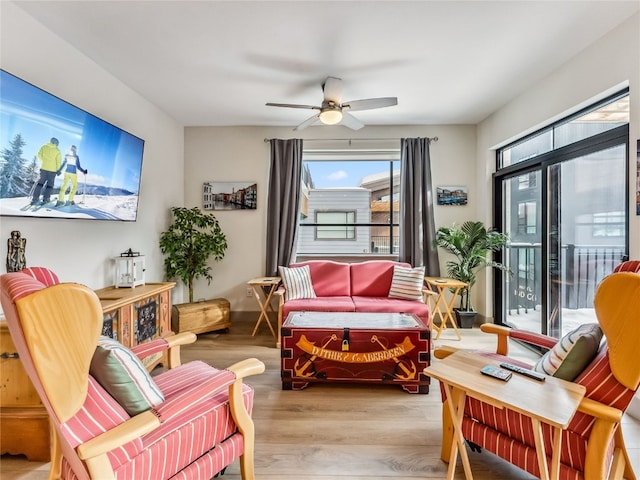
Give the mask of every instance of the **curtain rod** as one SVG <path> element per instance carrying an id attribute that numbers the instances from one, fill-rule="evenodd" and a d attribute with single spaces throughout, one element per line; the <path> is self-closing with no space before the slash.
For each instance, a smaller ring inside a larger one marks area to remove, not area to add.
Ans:
<path id="1" fill-rule="evenodd" d="M 347 141 L 350 143 L 353 141 L 384 141 L 401 140 L 401 138 L 352 138 L 354 139 L 348 138 L 319 138 L 317 139 L 303 139 L 304 142 L 323 141 Z M 430 141 L 436 142 L 438 141 L 438 137 L 437 136 L 433 137 L 427 137 Z M 263 142 L 268 143 L 273 139 L 265 138 Z"/>

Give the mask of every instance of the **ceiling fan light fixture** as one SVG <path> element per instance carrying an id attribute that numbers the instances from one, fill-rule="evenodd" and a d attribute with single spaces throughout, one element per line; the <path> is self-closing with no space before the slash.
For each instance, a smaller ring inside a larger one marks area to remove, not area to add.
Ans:
<path id="1" fill-rule="evenodd" d="M 341 121 L 343 116 L 341 110 L 337 109 L 329 109 L 321 111 L 319 117 L 322 123 L 328 125 L 333 125 L 337 124 Z"/>

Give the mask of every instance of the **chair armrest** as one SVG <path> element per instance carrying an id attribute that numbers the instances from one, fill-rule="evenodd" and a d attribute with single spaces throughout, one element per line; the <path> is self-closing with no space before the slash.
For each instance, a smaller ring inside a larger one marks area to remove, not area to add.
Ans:
<path id="1" fill-rule="evenodd" d="M 80 459 L 86 461 L 93 478 L 108 478 L 108 472 L 112 472 L 112 468 L 108 459 L 106 453 L 138 438 L 147 433 L 151 432 L 160 425 L 160 420 L 156 417 L 152 411 L 146 411 L 131 418 L 111 429 L 97 436 L 78 446 L 76 450 Z"/>
<path id="2" fill-rule="evenodd" d="M 265 366 L 263 362 L 255 358 L 250 358 L 241 361 L 229 366 L 227 370 L 234 372 L 238 381 L 249 376 L 263 373 L 265 370 Z"/>
<path id="3" fill-rule="evenodd" d="M 456 352 L 460 350 L 458 348 L 446 345 L 444 345 L 437 348 L 433 351 L 433 356 L 438 359 L 443 359 Z"/>
<path id="4" fill-rule="evenodd" d="M 578 408 L 578 411 L 594 417 L 597 419 L 608 422 L 617 423 L 621 422 L 623 415 L 622 411 L 614 407 L 609 406 L 588 398 L 583 398 Z"/>
<path id="5" fill-rule="evenodd" d="M 481 330 L 486 333 L 497 334 L 497 344 L 496 353 L 501 355 L 508 356 L 508 339 L 510 338 L 543 348 L 550 349 L 557 343 L 557 339 L 533 332 L 515 329 L 504 326 L 486 323 L 480 326 Z"/>
<path id="6" fill-rule="evenodd" d="M 263 373 L 265 369 L 264 363 L 255 358 L 250 358 L 231 365 L 228 369 L 236 374 L 236 381 L 230 386 L 229 393 L 229 400 L 230 410 L 235 423 L 239 431 L 248 438 L 253 438 L 255 434 L 255 428 L 250 414 L 247 410 L 243 400 L 243 384 L 242 379 L 248 376 Z"/>
<path id="7" fill-rule="evenodd" d="M 173 368 L 180 365 L 180 346 L 193 343 L 197 340 L 197 336 L 190 332 L 182 332 L 182 333 L 155 339 L 149 342 L 134 346 L 130 349 L 138 358 L 142 359 L 154 354 L 168 352 L 168 368 Z"/>
<path id="8" fill-rule="evenodd" d="M 607 460 L 607 455 L 603 455 L 610 447 L 615 436 L 616 449 L 620 449 L 625 450 L 624 443 L 620 429 L 620 423 L 624 413 L 620 410 L 588 398 L 583 398 L 578 408 L 578 411 L 588 415 L 593 416 L 595 420 L 591 429 L 586 450 L 584 471 L 591 473 L 584 478 L 608 478 L 607 473 L 609 466 Z M 622 478 L 622 474 L 620 477 L 616 476 L 610 478 Z"/>

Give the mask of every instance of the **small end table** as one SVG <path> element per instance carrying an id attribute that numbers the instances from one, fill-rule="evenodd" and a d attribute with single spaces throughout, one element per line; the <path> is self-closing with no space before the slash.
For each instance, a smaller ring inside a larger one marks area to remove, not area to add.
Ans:
<path id="1" fill-rule="evenodd" d="M 442 331 L 447 328 L 447 322 L 449 321 L 454 329 L 458 339 L 461 340 L 461 336 L 452 313 L 454 302 L 460 290 L 468 285 L 465 283 L 451 278 L 437 277 L 425 277 L 425 280 L 429 287 L 437 289 L 437 296 L 434 307 L 433 318 L 437 313 L 440 318 L 440 326 L 436 325 L 432 320 L 431 324 L 437 333 L 435 339 L 439 339 Z M 448 301 L 444 292 L 448 289 L 453 290 L 451 296 Z"/>
<path id="2" fill-rule="evenodd" d="M 269 311 L 276 313 L 271 303 L 272 298 L 275 291 L 280 282 L 280 277 L 256 277 L 247 282 L 251 287 L 255 297 L 260 307 L 260 313 L 251 336 L 255 336 L 259 326 L 263 319 L 264 319 L 273 336 L 276 337 L 276 334 L 270 322 L 268 313 Z"/>

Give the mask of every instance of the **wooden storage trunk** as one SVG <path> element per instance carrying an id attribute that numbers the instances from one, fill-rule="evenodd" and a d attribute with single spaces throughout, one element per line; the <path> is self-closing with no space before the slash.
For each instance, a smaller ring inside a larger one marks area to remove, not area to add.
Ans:
<path id="1" fill-rule="evenodd" d="M 187 331 L 192 332 L 196 334 L 218 330 L 228 330 L 231 325 L 229 316 L 230 310 L 230 304 L 228 300 L 223 298 L 218 298 L 210 300 L 192 303 L 179 304 L 172 307 L 172 316 L 171 320 L 172 330 L 176 333 Z"/>
<path id="2" fill-rule="evenodd" d="M 397 313 L 342 312 L 291 312 L 282 326 L 281 359 L 282 390 L 298 390 L 307 387 L 309 383 L 337 382 L 358 383 L 378 383 L 399 385 L 409 393 L 428 393 L 430 380 L 422 371 L 430 364 L 430 329 L 417 315 Z"/>

